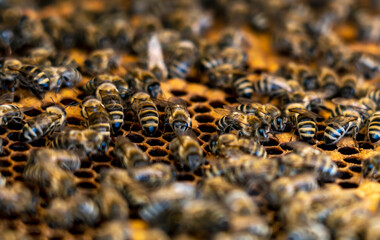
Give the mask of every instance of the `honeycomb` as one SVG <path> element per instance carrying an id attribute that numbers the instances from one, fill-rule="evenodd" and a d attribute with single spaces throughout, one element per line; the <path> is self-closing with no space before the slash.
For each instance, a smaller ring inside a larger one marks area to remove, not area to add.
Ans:
<path id="1" fill-rule="evenodd" d="M 221 116 L 214 110 L 223 106 L 237 103 L 235 96 L 228 92 L 207 87 L 199 77 L 192 75 L 186 81 L 181 79 L 171 79 L 162 83 L 162 88 L 166 97 L 176 96 L 186 100 L 193 123 L 193 129 L 200 143 L 206 158 L 211 161 L 206 162 L 206 169 L 214 159 L 207 144 L 211 135 L 216 133 L 216 122 Z M 344 188 L 358 188 L 362 169 L 361 164 L 363 160 L 373 152 L 380 151 L 380 147 L 366 141 L 363 131 L 357 135 L 357 147 L 352 137 L 345 137 L 335 145 L 326 145 L 321 143 L 325 126 L 324 122 L 318 122 L 317 142 L 313 145 L 329 155 L 339 168 L 338 178 L 332 184 L 336 184 Z M 81 123 L 83 119 L 80 113 L 80 105 L 74 103 L 80 103 L 86 97 L 81 86 L 88 81 L 90 77 L 84 77 L 83 81 L 76 89 L 61 89 L 58 94 L 48 93 L 42 101 L 30 96 L 25 90 L 18 92 L 15 97 L 15 102 L 25 110 L 25 120 L 37 116 L 49 106 L 55 104 L 66 107 L 68 127 L 82 129 Z M 13 123 L 4 128 L 0 128 L 0 135 L 3 140 L 4 151 L 0 156 L 0 172 L 10 182 L 23 181 L 23 173 L 28 156 L 31 150 L 45 147 L 50 142 L 46 137 L 30 143 L 23 143 L 18 141 L 18 136 L 23 124 Z M 150 157 L 151 161 L 174 165 L 173 157 L 167 148 L 174 134 L 169 127 L 163 127 L 164 117 L 164 111 L 163 107 L 159 107 L 161 128 L 152 137 L 144 134 L 139 123 L 135 121 L 132 113 L 128 112 L 125 116 L 125 123 L 118 135 L 126 136 L 135 143 Z M 43 218 L 47 205 L 44 196 L 40 196 L 38 212 L 33 218 L 17 218 L 0 221 L 0 231 L 7 229 L 16 230 L 30 235 L 35 239 L 91 239 L 95 229 L 88 227 L 75 228 L 69 231 L 50 228 Z M 94 192 L 99 186 L 99 174 L 103 169 L 117 167 L 117 162 L 113 154 L 113 142 L 105 155 L 97 156 L 82 162 L 79 170 L 74 172 L 76 184 L 79 190 L 88 193 Z M 284 60 L 271 50 L 269 35 L 252 33 L 250 28 L 244 29 L 251 44 L 248 52 L 250 68 L 272 71 Z M 291 133 L 291 129 L 287 129 L 283 132 L 275 136 L 271 134 L 268 142 L 262 142 L 266 149 L 269 157 L 277 157 L 291 152 L 291 148 L 287 147 L 287 142 L 296 140 L 298 136 Z M 198 170 L 193 173 L 179 172 L 177 176 L 178 181 L 184 181 L 196 184 L 202 177 L 202 171 Z M 139 240 L 147 226 L 142 220 L 133 219 L 128 222 L 133 230 L 133 238 Z M 358 49 L 370 52 L 380 53 L 380 47 L 371 44 L 361 45 L 353 43 L 349 48 Z M 85 52 L 78 50 L 71 50 L 70 54 L 82 65 L 86 56 Z M 216 26 L 207 34 L 210 39 L 216 38 L 221 26 Z M 338 29 L 342 36 L 349 36 L 352 29 L 348 28 Z M 125 63 L 130 63 L 134 59 L 123 53 L 121 57 Z M 124 72 L 122 68 L 117 71 Z M 272 215 L 269 211 L 268 218 Z M 265 98 L 260 100 L 266 102 Z"/>

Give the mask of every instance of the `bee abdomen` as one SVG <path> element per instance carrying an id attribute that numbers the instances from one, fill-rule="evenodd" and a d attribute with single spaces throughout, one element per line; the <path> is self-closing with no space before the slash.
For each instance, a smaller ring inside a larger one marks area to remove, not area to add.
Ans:
<path id="1" fill-rule="evenodd" d="M 375 113 L 373 117 L 370 118 L 368 128 L 368 136 L 371 142 L 374 143 L 378 142 L 380 139 L 380 112 L 376 113 Z"/>
<path id="2" fill-rule="evenodd" d="M 175 61 L 171 64 L 173 65 L 170 65 L 169 70 L 172 77 L 183 78 L 185 78 L 187 75 L 190 69 L 190 67 L 188 63 L 183 61 Z"/>
<path id="3" fill-rule="evenodd" d="M 159 122 L 159 116 L 157 110 L 157 109 L 152 106 L 146 106 L 140 111 L 139 116 L 140 122 L 146 133 L 153 135 L 156 130 L 157 130 Z"/>
<path id="4" fill-rule="evenodd" d="M 299 119 L 298 124 L 298 131 L 303 140 L 310 140 L 313 138 L 314 138 L 316 131 L 316 124 L 313 120 L 306 118 L 302 118 L 304 119 Z"/>
<path id="5" fill-rule="evenodd" d="M 346 131 L 345 131 L 344 127 L 338 125 L 332 124 L 330 125 L 328 125 L 325 130 L 324 137 L 325 144 L 333 144 L 339 141 L 344 135 Z"/>
<path id="6" fill-rule="evenodd" d="M 252 84 L 247 77 L 240 77 L 242 78 L 238 78 L 233 81 L 233 85 L 238 96 L 240 97 L 249 98 L 252 96 L 253 92 Z"/>

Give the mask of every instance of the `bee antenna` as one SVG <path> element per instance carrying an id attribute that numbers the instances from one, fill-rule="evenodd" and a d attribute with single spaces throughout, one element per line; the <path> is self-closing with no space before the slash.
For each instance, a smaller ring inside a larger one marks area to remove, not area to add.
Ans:
<path id="1" fill-rule="evenodd" d="M 50 98 L 54 104 L 55 105 L 57 105 L 53 98 L 51 96 Z"/>
<path id="2" fill-rule="evenodd" d="M 73 102 L 75 101 L 72 102 L 65 107 L 64 109 L 66 109 L 66 108 L 75 106 L 79 104 L 79 102 Z"/>

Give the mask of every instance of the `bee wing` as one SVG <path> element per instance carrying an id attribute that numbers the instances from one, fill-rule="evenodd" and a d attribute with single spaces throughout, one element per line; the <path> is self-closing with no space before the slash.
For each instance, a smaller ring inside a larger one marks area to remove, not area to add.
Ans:
<path id="1" fill-rule="evenodd" d="M 254 101 L 250 99 L 246 98 L 245 98 L 239 97 L 241 98 L 237 98 L 237 101 L 242 104 L 249 104 L 254 103 Z"/>
<path id="2" fill-rule="evenodd" d="M 335 98 L 331 100 L 333 104 L 340 105 L 349 107 L 364 111 L 369 110 L 367 106 L 357 101 L 352 99 L 339 98 Z"/>
<path id="3" fill-rule="evenodd" d="M 330 119 L 325 122 L 327 126 L 328 125 L 332 123 L 336 123 L 340 125 L 344 125 L 348 123 L 357 119 L 356 117 L 351 117 L 340 115 L 342 116 L 338 116 Z"/>
<path id="4" fill-rule="evenodd" d="M 12 103 L 14 99 L 14 94 L 12 93 L 6 93 L 0 96 L 0 104 L 8 103 Z"/>
<path id="5" fill-rule="evenodd" d="M 315 119 L 320 118 L 321 116 L 313 112 L 309 111 L 305 109 L 298 108 L 296 109 L 289 109 L 289 112 L 298 113 L 309 117 Z"/>
<path id="6" fill-rule="evenodd" d="M 164 61 L 164 58 L 162 48 L 158 38 L 156 34 L 150 38 L 150 39 L 148 43 L 148 69 L 152 69 L 156 67 L 157 67 L 161 70 L 163 74 L 162 79 L 166 79 L 168 75 L 168 71 Z"/>

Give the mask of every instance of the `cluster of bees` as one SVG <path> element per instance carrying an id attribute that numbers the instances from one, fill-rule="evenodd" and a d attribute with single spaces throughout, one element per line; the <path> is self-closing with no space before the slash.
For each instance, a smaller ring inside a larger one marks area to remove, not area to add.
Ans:
<path id="1" fill-rule="evenodd" d="M 8 183 L 5 177 L 0 178 L 0 216 L 11 217 L 38 214 L 39 196 L 46 196 L 47 206 L 42 217 L 51 228 L 70 230 L 79 224 L 95 228 L 94 239 L 133 239 L 133 229 L 127 224 L 130 218 L 141 218 L 151 227 L 144 232 L 144 239 L 266 239 L 281 236 L 291 239 L 378 239 L 378 205 L 352 190 L 343 190 L 331 184 L 338 175 L 338 167 L 329 155 L 312 146 L 316 143 L 317 123 L 323 121 L 326 125 L 322 142 L 327 145 L 337 144 L 344 136 L 352 136 L 355 142 L 358 132 L 364 131 L 367 139 L 375 145 L 380 139 L 380 89 L 372 82 L 380 72 L 380 57 L 367 52 L 352 50 L 332 28 L 344 22 L 352 23 L 358 29 L 357 40 L 379 41 L 377 16 L 368 10 L 358 10 L 356 1 L 263 1 L 259 0 L 219 1 L 167 1 L 145 0 L 120 4 L 118 9 L 107 3 L 100 9 L 86 8 L 79 3 L 69 2 L 75 7 L 71 14 L 50 14 L 39 16 L 16 6 L 10 1 L 0 2 L 0 49 L 2 56 L 0 63 L 0 126 L 6 127 L 11 123 L 23 124 L 17 141 L 28 143 L 47 137 L 47 146 L 30 151 L 23 175 L 25 182 Z M 210 136 L 207 160 L 194 132 L 186 101 L 177 97 L 167 98 L 160 84 L 170 78 L 187 79 L 194 76 L 208 86 L 233 92 L 238 103 L 213 110 L 220 116 L 217 122 L 217 134 Z M 80 129 L 66 127 L 66 109 L 54 104 L 45 108 L 40 115 L 24 119 L 27 109 L 13 102 L 15 95 L 35 96 L 43 101 L 47 92 L 58 94 L 64 87 L 82 90 L 86 96 L 79 105 L 84 120 Z M 120 133 L 127 112 L 131 112 L 146 136 L 152 136 L 164 125 L 173 131 L 173 137 L 168 147 L 176 165 L 152 161 L 138 146 Z M 272 36 L 273 49 L 285 58 L 275 72 L 250 66 L 248 51 L 251 43 L 241 25 L 247 25 L 254 31 Z M 117 167 L 101 171 L 99 178 L 100 188 L 93 193 L 85 193 L 77 189 L 73 173 L 79 169 L 83 160 L 105 155 L 108 150 L 117 160 Z M 293 140 L 287 144 L 293 152 L 271 159 L 261 143 L 291 128 Z M 363 161 L 361 180 L 379 180 L 380 154 L 374 154 Z M 177 181 L 177 171 L 192 172 L 199 170 L 203 178 L 196 184 Z M 87 58 L 80 64 L 68 53 L 73 47 L 88 51 Z M 227 23 L 213 42 L 206 35 L 217 21 Z M 3 239 L 29 239 L 18 232 L 8 230 L 0 233 Z M 133 55 L 137 60 L 128 64 L 120 58 L 122 54 Z M 275 220 L 265 217 L 265 210 L 275 210 Z M 256 100 L 258 96 L 268 97 L 267 104 Z M 164 120 L 160 117 L 158 106 L 164 109 Z M 259 194 L 263 199 L 257 200 L 254 196 Z"/>

